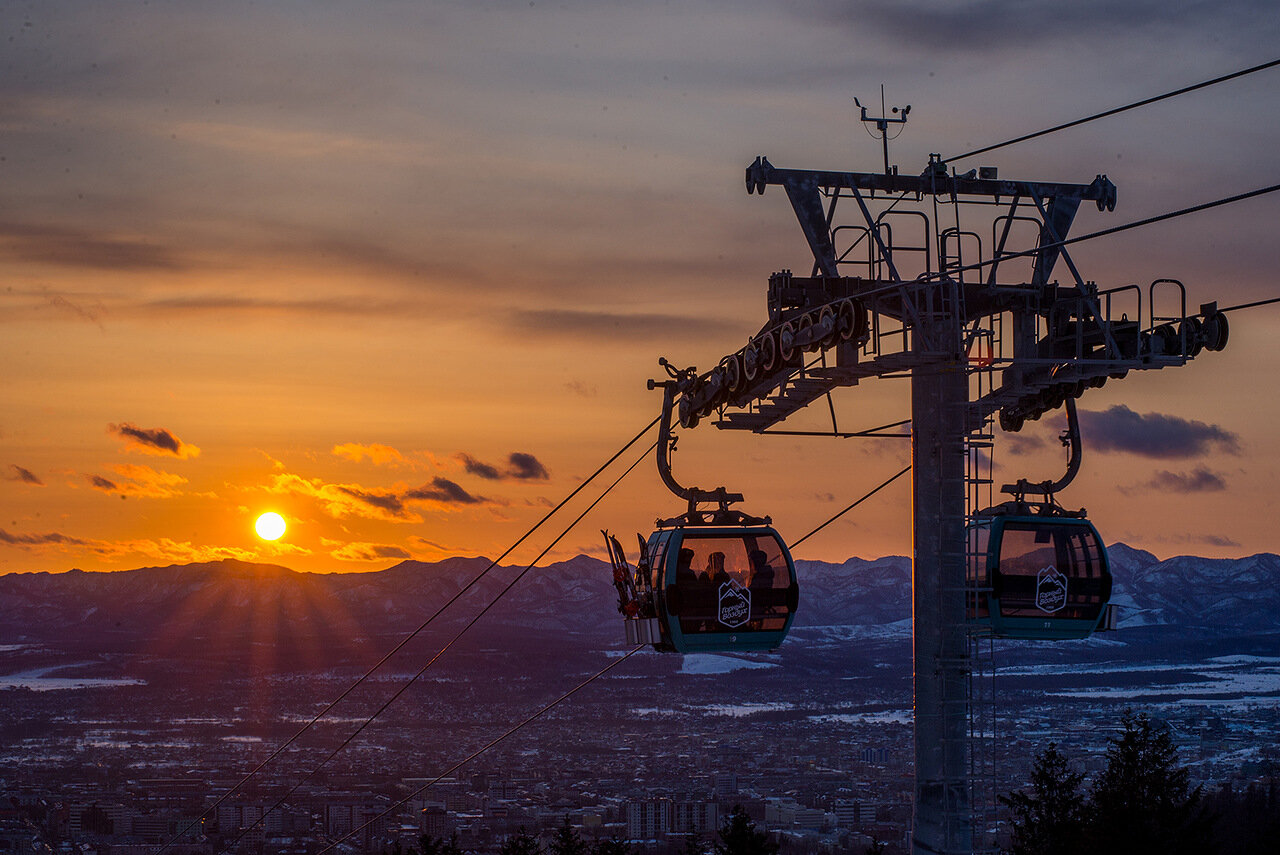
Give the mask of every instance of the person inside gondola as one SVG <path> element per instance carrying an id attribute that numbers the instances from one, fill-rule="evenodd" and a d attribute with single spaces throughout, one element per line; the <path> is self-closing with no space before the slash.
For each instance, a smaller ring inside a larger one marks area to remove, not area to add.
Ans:
<path id="1" fill-rule="evenodd" d="M 717 551 L 708 554 L 708 563 L 706 577 L 709 585 L 713 591 L 718 589 L 720 585 L 729 580 L 729 576 L 725 568 L 725 552 Z"/>
<path id="2" fill-rule="evenodd" d="M 678 553 L 675 575 L 675 584 L 681 588 L 688 590 L 697 584 L 698 579 L 692 567 L 692 563 L 694 556 L 694 550 L 686 548 L 681 548 Z"/>
<path id="3" fill-rule="evenodd" d="M 765 589 L 772 589 L 774 585 L 775 573 L 774 569 L 769 563 L 767 554 L 762 550 L 757 550 L 750 551 L 749 558 L 751 573 L 749 587 L 754 590 Z"/>

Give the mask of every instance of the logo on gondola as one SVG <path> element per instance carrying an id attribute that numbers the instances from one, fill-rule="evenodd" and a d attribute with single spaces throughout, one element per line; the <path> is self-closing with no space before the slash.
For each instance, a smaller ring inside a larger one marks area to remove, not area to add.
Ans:
<path id="1" fill-rule="evenodd" d="M 1063 608 L 1066 604 L 1067 592 L 1067 578 L 1052 565 L 1048 565 L 1039 571 L 1037 576 L 1036 595 L 1036 606 L 1041 610 L 1047 613 L 1053 613 Z"/>
<path id="2" fill-rule="evenodd" d="M 719 585 L 717 618 L 720 623 L 729 627 L 737 627 L 745 623 L 749 619 L 751 607 L 750 591 L 742 586 L 737 580 L 731 579 Z"/>

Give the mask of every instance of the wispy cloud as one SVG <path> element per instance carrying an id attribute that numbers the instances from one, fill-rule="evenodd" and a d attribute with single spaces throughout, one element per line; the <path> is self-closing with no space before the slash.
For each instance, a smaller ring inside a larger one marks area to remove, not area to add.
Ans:
<path id="1" fill-rule="evenodd" d="M 455 482 L 441 477 L 436 477 L 428 484 L 408 491 L 403 494 L 405 500 L 422 501 L 437 503 L 445 506 L 489 504 L 492 500 L 482 496 L 472 494 Z"/>
<path id="2" fill-rule="evenodd" d="M 55 532 L 49 532 L 41 534 L 14 534 L 0 528 L 0 542 L 11 546 L 24 547 L 51 545 L 89 546 L 95 542 Z"/>
<path id="3" fill-rule="evenodd" d="M 1169 459 L 1198 457 L 1214 449 L 1231 454 L 1240 454 L 1238 435 L 1219 426 L 1158 413 L 1140 414 L 1123 405 L 1116 405 L 1104 411 L 1083 411 L 1079 414 L 1085 441 L 1091 448 L 1101 451 L 1127 452 L 1150 458 Z"/>
<path id="4" fill-rule="evenodd" d="M 36 475 L 29 470 L 16 464 L 10 464 L 9 469 L 11 474 L 5 474 L 5 480 L 15 481 L 41 487 L 45 486 L 44 482 Z"/>
<path id="5" fill-rule="evenodd" d="M 625 313 L 563 309 L 519 310 L 510 316 L 510 324 L 520 333 L 607 342 L 626 341 L 651 341 L 656 338 L 667 339 L 674 337 L 700 339 L 717 337 L 731 339 L 740 337 L 741 330 L 738 324 L 706 314 L 690 315 L 673 315 L 653 313 Z"/>
<path id="6" fill-rule="evenodd" d="M 139 556 L 147 560 L 181 563 L 204 562 L 231 559 L 251 561 L 260 559 L 258 553 L 240 548 L 212 545 L 196 545 L 189 541 L 175 541 L 170 538 L 121 540 L 117 541 L 82 538 L 58 532 L 49 532 L 37 534 L 16 534 L 0 529 L 0 543 L 34 552 L 53 551 L 91 554 L 103 560 L 114 561 L 130 556 Z"/>
<path id="7" fill-rule="evenodd" d="M 95 474 L 91 474 L 85 476 L 92 487 L 103 492 L 114 494 L 121 494 L 120 487 L 114 482 L 104 477 Z"/>
<path id="8" fill-rule="evenodd" d="M 472 493 L 454 481 L 439 476 L 417 488 L 396 487 L 378 488 L 346 483 L 327 483 L 320 478 L 308 479 L 293 473 L 276 473 L 271 476 L 271 484 L 265 488 L 271 493 L 301 495 L 318 500 L 325 513 L 336 518 L 354 517 L 393 522 L 421 522 L 423 517 L 409 506 L 414 503 L 424 503 L 439 509 L 448 509 L 465 506 L 498 506 L 505 503 L 500 500 Z"/>
<path id="9" fill-rule="evenodd" d="M 411 553 L 402 547 L 393 545 L 358 542 L 347 543 L 339 545 L 339 542 L 326 540 L 323 544 L 327 547 L 332 547 L 329 554 L 338 560 L 357 562 L 370 562 L 390 560 L 404 560 L 412 557 Z"/>
<path id="10" fill-rule="evenodd" d="M 395 491 L 367 488 L 353 484 L 329 484 L 320 479 L 307 479 L 292 473 L 279 473 L 271 475 L 271 483 L 266 489 L 271 493 L 300 495 L 318 500 L 324 512 L 335 518 L 355 517 L 394 522 L 421 522 L 422 518 L 408 509 Z"/>
<path id="11" fill-rule="evenodd" d="M 1122 493 L 1129 494 L 1148 491 L 1156 491 L 1168 493 L 1185 493 L 1218 492 L 1226 490 L 1227 484 L 1222 476 L 1203 467 L 1198 467 L 1190 473 L 1177 473 L 1166 470 L 1159 470 L 1148 480 L 1137 486 L 1119 488 Z"/>
<path id="12" fill-rule="evenodd" d="M 188 483 L 187 479 L 176 474 L 157 470 L 149 466 L 132 464 L 119 464 L 112 468 L 120 480 L 113 480 L 97 475 L 87 476 L 95 489 L 123 496 L 158 499 L 170 498 L 183 495 L 180 485 Z"/>
<path id="13" fill-rule="evenodd" d="M 393 447 L 378 443 L 365 444 L 355 443 L 343 443 L 333 447 L 332 454 L 341 458 L 355 462 L 359 462 L 367 458 L 376 465 L 382 465 L 403 464 L 407 462 L 403 454 Z"/>
<path id="14" fill-rule="evenodd" d="M 546 480 L 550 477 L 547 468 L 533 454 L 522 452 L 513 452 L 509 454 L 506 466 L 502 468 L 481 461 L 465 452 L 459 452 L 456 457 L 462 462 L 467 473 L 488 480 L 502 480 L 506 479 L 525 480 Z"/>
<path id="15" fill-rule="evenodd" d="M 200 452 L 199 447 L 183 442 L 169 430 L 162 428 L 141 428 L 131 423 L 108 424 L 108 431 L 125 441 L 127 450 L 156 455 L 168 455 L 186 459 L 198 456 Z"/>
<path id="16" fill-rule="evenodd" d="M 128 272 L 181 270 L 185 266 L 169 248 L 139 238 L 105 234 L 62 225 L 40 225 L 9 220 L 0 222 L 0 258 L 69 267 Z"/>

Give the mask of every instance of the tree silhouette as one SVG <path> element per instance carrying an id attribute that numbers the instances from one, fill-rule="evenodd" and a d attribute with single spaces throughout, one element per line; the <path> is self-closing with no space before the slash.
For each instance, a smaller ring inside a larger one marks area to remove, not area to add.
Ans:
<path id="1" fill-rule="evenodd" d="M 419 839 L 419 850 L 422 855 L 464 855 L 458 841 L 458 835 L 455 830 L 447 840 L 442 837 L 435 837 L 424 834 Z"/>
<path id="2" fill-rule="evenodd" d="M 1050 743 L 1046 750 L 1037 755 L 1032 771 L 1030 792 L 1016 792 L 999 798 L 999 802 L 1011 810 L 1011 839 L 1003 851 L 1009 855 L 1072 855 L 1082 851 L 1086 819 L 1086 799 L 1081 790 L 1083 774 L 1072 770 L 1063 754 L 1058 751 L 1055 743 Z"/>
<path id="3" fill-rule="evenodd" d="M 684 842 L 677 855 L 707 855 L 708 849 L 708 845 L 695 830 L 691 829 L 685 836 Z"/>
<path id="4" fill-rule="evenodd" d="M 634 855 L 633 851 L 630 845 L 616 835 L 610 838 L 598 841 L 594 849 L 593 855 Z"/>
<path id="5" fill-rule="evenodd" d="M 589 848 L 572 826 L 568 814 L 563 817 L 563 823 L 557 830 L 548 847 L 548 855 L 589 855 Z"/>
<path id="6" fill-rule="evenodd" d="M 521 825 L 515 834 L 509 837 L 501 846 L 499 851 L 500 855 L 542 855 L 542 849 L 538 840 L 528 832 L 525 826 Z"/>
<path id="7" fill-rule="evenodd" d="M 1212 851 L 1209 817 L 1200 805 L 1201 789 L 1189 790 L 1189 773 L 1178 765 L 1176 748 L 1167 728 L 1157 727 L 1145 713 L 1135 716 L 1127 712 L 1122 720 L 1123 731 L 1118 738 L 1112 738 L 1107 753 L 1107 765 L 1094 782 L 1090 794 L 1088 841 L 1087 851 L 1095 853 L 1123 853 L 1127 855 L 1196 855 Z"/>
<path id="8" fill-rule="evenodd" d="M 741 805 L 735 805 L 717 833 L 719 840 L 713 844 L 715 855 L 776 855 L 779 848 L 778 844 L 770 839 L 766 832 L 757 831 L 753 822 Z"/>

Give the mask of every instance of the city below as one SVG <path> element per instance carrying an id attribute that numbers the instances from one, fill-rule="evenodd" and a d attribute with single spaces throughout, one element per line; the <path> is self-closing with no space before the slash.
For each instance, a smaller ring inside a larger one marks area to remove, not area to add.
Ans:
<path id="1" fill-rule="evenodd" d="M 875 839 L 904 852 L 913 790 L 909 560 L 799 562 L 802 590 L 797 623 L 779 651 L 759 654 L 663 654 L 645 650 L 628 657 L 607 564 L 582 556 L 532 573 L 434 662 L 434 657 L 521 568 L 498 568 L 352 690 L 357 681 L 487 565 L 483 558 L 402 564 L 376 574 L 318 575 L 234 562 L 105 573 L 11 574 L 0 578 L 0 790 L 0 851 L 138 855 L 216 853 L 388 852 L 456 833 L 462 849 L 492 853 L 521 828 L 547 837 L 567 819 L 586 840 L 626 840 L 637 850 L 666 853 L 684 848 L 691 832 L 708 843 L 736 804 L 793 852 L 862 851 Z M 1118 544 L 1113 550 L 1119 629 L 1076 642 L 979 642 L 974 663 L 974 800 L 981 834 L 1001 827 L 994 796 L 1024 787 L 1035 755 L 1054 742 L 1078 770 L 1095 774 L 1127 711 L 1146 713 L 1172 735 L 1182 765 L 1206 792 L 1272 782 L 1280 752 L 1280 557 L 1166 560 Z M 524 726 L 518 726 L 610 664 L 615 666 Z"/>

